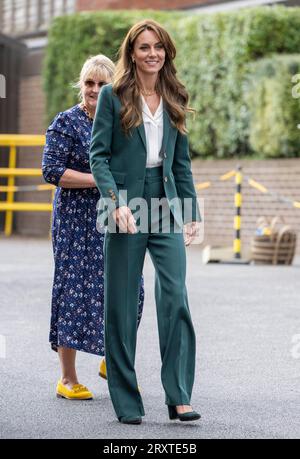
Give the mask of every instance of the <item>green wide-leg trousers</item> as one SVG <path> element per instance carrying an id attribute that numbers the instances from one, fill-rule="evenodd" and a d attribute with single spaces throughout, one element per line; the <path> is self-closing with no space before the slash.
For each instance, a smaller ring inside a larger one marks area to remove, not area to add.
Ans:
<path id="1" fill-rule="evenodd" d="M 161 358 L 161 378 L 166 398 L 166 405 L 189 405 L 194 381 L 195 363 L 195 335 L 190 314 L 185 283 L 186 271 L 186 255 L 182 232 L 159 232 L 149 233 L 139 232 L 135 234 L 115 233 L 107 232 L 105 240 L 105 349 L 108 383 L 111 399 L 118 418 L 125 416 L 144 416 L 144 411 L 142 399 L 138 388 L 134 366 L 136 349 L 138 303 L 141 278 L 146 250 L 148 250 L 155 268 L 155 294 Z M 152 198 L 160 198 L 164 196 L 162 168 L 147 169 L 144 196 L 147 202 Z"/>

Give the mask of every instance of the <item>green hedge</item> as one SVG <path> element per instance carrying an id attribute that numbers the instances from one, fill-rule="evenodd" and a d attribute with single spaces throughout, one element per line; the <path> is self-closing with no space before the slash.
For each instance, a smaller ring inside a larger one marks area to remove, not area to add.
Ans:
<path id="1" fill-rule="evenodd" d="M 77 94 L 70 87 L 69 83 L 76 78 L 84 61 L 88 56 L 101 52 L 114 59 L 120 43 L 128 29 L 137 20 L 147 17 L 152 17 L 166 26 L 176 42 L 178 53 L 176 61 L 179 75 L 189 90 L 191 97 L 191 104 L 198 112 L 195 120 L 190 119 L 188 125 L 190 132 L 190 144 L 193 152 L 204 157 L 222 157 L 248 154 L 252 152 L 248 139 L 249 131 L 249 108 L 243 97 L 243 84 L 248 73 L 251 62 L 276 53 L 294 54 L 300 50 L 300 8 L 270 7 L 246 9 L 233 12 L 205 15 L 177 12 L 129 11 L 86 13 L 58 18 L 54 23 L 49 35 L 49 42 L 44 71 L 48 121 L 57 112 L 75 103 Z M 275 153 L 279 156 L 285 153 L 279 150 Z"/>
<path id="2" fill-rule="evenodd" d="M 83 13 L 60 17 L 55 20 L 49 32 L 47 49 L 43 72 L 47 111 L 46 115 L 48 123 L 58 111 L 62 111 L 78 102 L 77 91 L 72 88 L 72 84 L 77 80 L 82 66 L 88 57 L 101 53 L 116 61 L 118 50 L 123 39 L 131 26 L 136 22 L 143 19 L 148 12 L 136 11 L 119 11 L 115 12 L 106 11 L 93 13 Z M 148 16 L 168 26 L 170 22 L 178 17 L 181 13 L 163 13 L 150 11 Z"/>
<path id="3" fill-rule="evenodd" d="M 292 76 L 300 74 L 300 54 L 296 55 L 278 55 L 255 62 L 249 69 L 248 82 L 245 82 L 244 89 L 244 95 L 245 101 L 248 106 L 249 143 L 254 151 L 265 157 L 273 157 L 278 156 L 279 151 L 282 156 L 289 157 L 300 156 L 300 132 L 296 125 L 300 123 L 300 101 L 299 97 L 292 97 L 292 87 L 298 94 L 296 82 L 292 83 Z"/>

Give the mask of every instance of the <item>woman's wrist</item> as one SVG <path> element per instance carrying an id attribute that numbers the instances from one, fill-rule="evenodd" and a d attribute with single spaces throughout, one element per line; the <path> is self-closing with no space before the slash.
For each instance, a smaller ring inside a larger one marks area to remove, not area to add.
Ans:
<path id="1" fill-rule="evenodd" d="M 96 184 L 93 176 L 90 172 L 90 174 L 88 174 L 88 182 L 87 186 L 91 188 L 97 187 L 96 186 Z"/>
<path id="2" fill-rule="evenodd" d="M 91 188 L 96 187 L 95 179 L 94 178 L 92 174 L 90 174 L 89 180 L 90 186 L 93 187 Z"/>
<path id="3" fill-rule="evenodd" d="M 59 185 L 60 187 L 67 188 L 92 188 L 96 187 L 96 184 L 93 175 L 90 173 L 83 172 L 76 171 L 72 169 L 66 169 L 60 180 Z"/>

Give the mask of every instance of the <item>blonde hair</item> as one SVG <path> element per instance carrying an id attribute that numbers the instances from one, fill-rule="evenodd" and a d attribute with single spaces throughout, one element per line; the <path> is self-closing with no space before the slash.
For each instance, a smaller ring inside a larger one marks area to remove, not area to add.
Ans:
<path id="1" fill-rule="evenodd" d="M 108 80 L 112 80 L 114 75 L 115 69 L 115 65 L 109 58 L 102 54 L 98 54 L 98 55 L 90 57 L 86 60 L 82 67 L 78 81 L 72 85 L 75 88 L 79 89 L 78 95 L 81 101 L 83 97 L 82 92 L 83 85 L 89 78 L 93 78 L 101 80 L 102 79 L 106 81 Z"/>
<path id="2" fill-rule="evenodd" d="M 113 88 L 116 95 L 120 98 L 122 107 L 120 113 L 122 129 L 127 133 L 133 128 L 136 127 L 142 123 L 142 114 L 140 98 L 140 90 L 138 78 L 135 65 L 132 60 L 132 54 L 137 37 L 145 30 L 151 30 L 157 35 L 165 50 L 165 62 L 159 73 L 156 83 L 155 89 L 162 97 L 169 115 L 174 125 L 183 134 L 188 133 L 185 125 L 187 112 L 196 112 L 188 104 L 189 97 L 184 85 L 179 80 L 176 75 L 177 72 L 173 61 L 176 55 L 176 48 L 169 34 L 160 24 L 150 18 L 136 23 L 128 32 L 119 50 L 119 57 L 114 78 Z"/>

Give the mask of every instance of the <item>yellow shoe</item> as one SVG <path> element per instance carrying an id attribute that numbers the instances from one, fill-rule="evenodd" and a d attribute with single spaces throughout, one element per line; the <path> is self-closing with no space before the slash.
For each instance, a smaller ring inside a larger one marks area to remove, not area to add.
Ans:
<path id="1" fill-rule="evenodd" d="M 99 372 L 99 376 L 106 380 L 107 380 L 107 376 L 106 363 L 105 358 L 103 358 L 100 363 Z M 140 393 L 140 388 L 138 385 L 138 390 Z"/>
<path id="2" fill-rule="evenodd" d="M 99 376 L 102 377 L 102 378 L 107 380 L 107 378 L 106 363 L 105 358 L 103 358 L 100 363 L 99 372 Z"/>
<path id="3" fill-rule="evenodd" d="M 58 398 L 64 398 L 72 400 L 88 400 L 93 399 L 93 394 L 88 389 L 88 388 L 80 384 L 76 384 L 70 389 L 64 385 L 61 381 L 58 381 L 56 389 L 56 394 Z"/>

